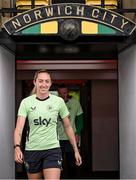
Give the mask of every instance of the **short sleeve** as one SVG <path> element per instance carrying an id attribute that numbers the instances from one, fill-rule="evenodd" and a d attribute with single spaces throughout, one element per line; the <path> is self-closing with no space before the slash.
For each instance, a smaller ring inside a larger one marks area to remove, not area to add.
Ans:
<path id="1" fill-rule="evenodd" d="M 27 112 L 25 102 L 26 101 L 22 100 L 19 107 L 18 112 L 18 116 L 22 116 L 26 118 L 27 116 Z"/>
<path id="2" fill-rule="evenodd" d="M 61 99 L 60 102 L 60 107 L 59 114 L 61 118 L 62 119 L 63 119 L 68 116 L 69 116 L 69 112 L 67 107 L 63 99 Z"/>

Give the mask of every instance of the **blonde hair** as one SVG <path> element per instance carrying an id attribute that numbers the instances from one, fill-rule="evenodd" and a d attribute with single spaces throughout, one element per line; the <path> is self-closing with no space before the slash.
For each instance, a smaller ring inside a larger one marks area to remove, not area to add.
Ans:
<path id="1" fill-rule="evenodd" d="M 30 93 L 30 95 L 36 94 L 36 87 L 34 86 Z"/>

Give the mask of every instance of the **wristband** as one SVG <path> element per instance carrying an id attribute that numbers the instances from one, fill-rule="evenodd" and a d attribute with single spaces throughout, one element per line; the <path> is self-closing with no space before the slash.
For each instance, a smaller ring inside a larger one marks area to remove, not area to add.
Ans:
<path id="1" fill-rule="evenodd" d="M 14 144 L 14 149 L 17 147 L 21 147 L 19 146 L 21 145 L 17 144 L 15 146 Z"/>

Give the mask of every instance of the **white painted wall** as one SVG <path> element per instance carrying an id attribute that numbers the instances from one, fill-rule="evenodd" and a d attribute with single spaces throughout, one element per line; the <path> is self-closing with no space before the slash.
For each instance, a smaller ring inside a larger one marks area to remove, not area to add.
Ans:
<path id="1" fill-rule="evenodd" d="M 15 58 L 13 54 L 11 53 L 6 49 L 0 46 L 0 179 L 15 179 L 15 168 L 13 156 L 13 131 L 15 124 Z"/>
<path id="2" fill-rule="evenodd" d="M 123 179 L 135 179 L 136 177 L 136 45 L 134 45 L 125 51 L 119 54 L 119 123 L 120 129 L 119 127 L 120 133 L 120 178 Z"/>

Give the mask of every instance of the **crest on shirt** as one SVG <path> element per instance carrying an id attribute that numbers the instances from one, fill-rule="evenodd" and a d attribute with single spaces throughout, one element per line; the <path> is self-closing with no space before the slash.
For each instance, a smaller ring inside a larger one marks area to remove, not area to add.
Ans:
<path id="1" fill-rule="evenodd" d="M 49 110 L 49 111 L 53 109 L 53 106 L 49 105 L 47 106 L 47 110 Z"/>

